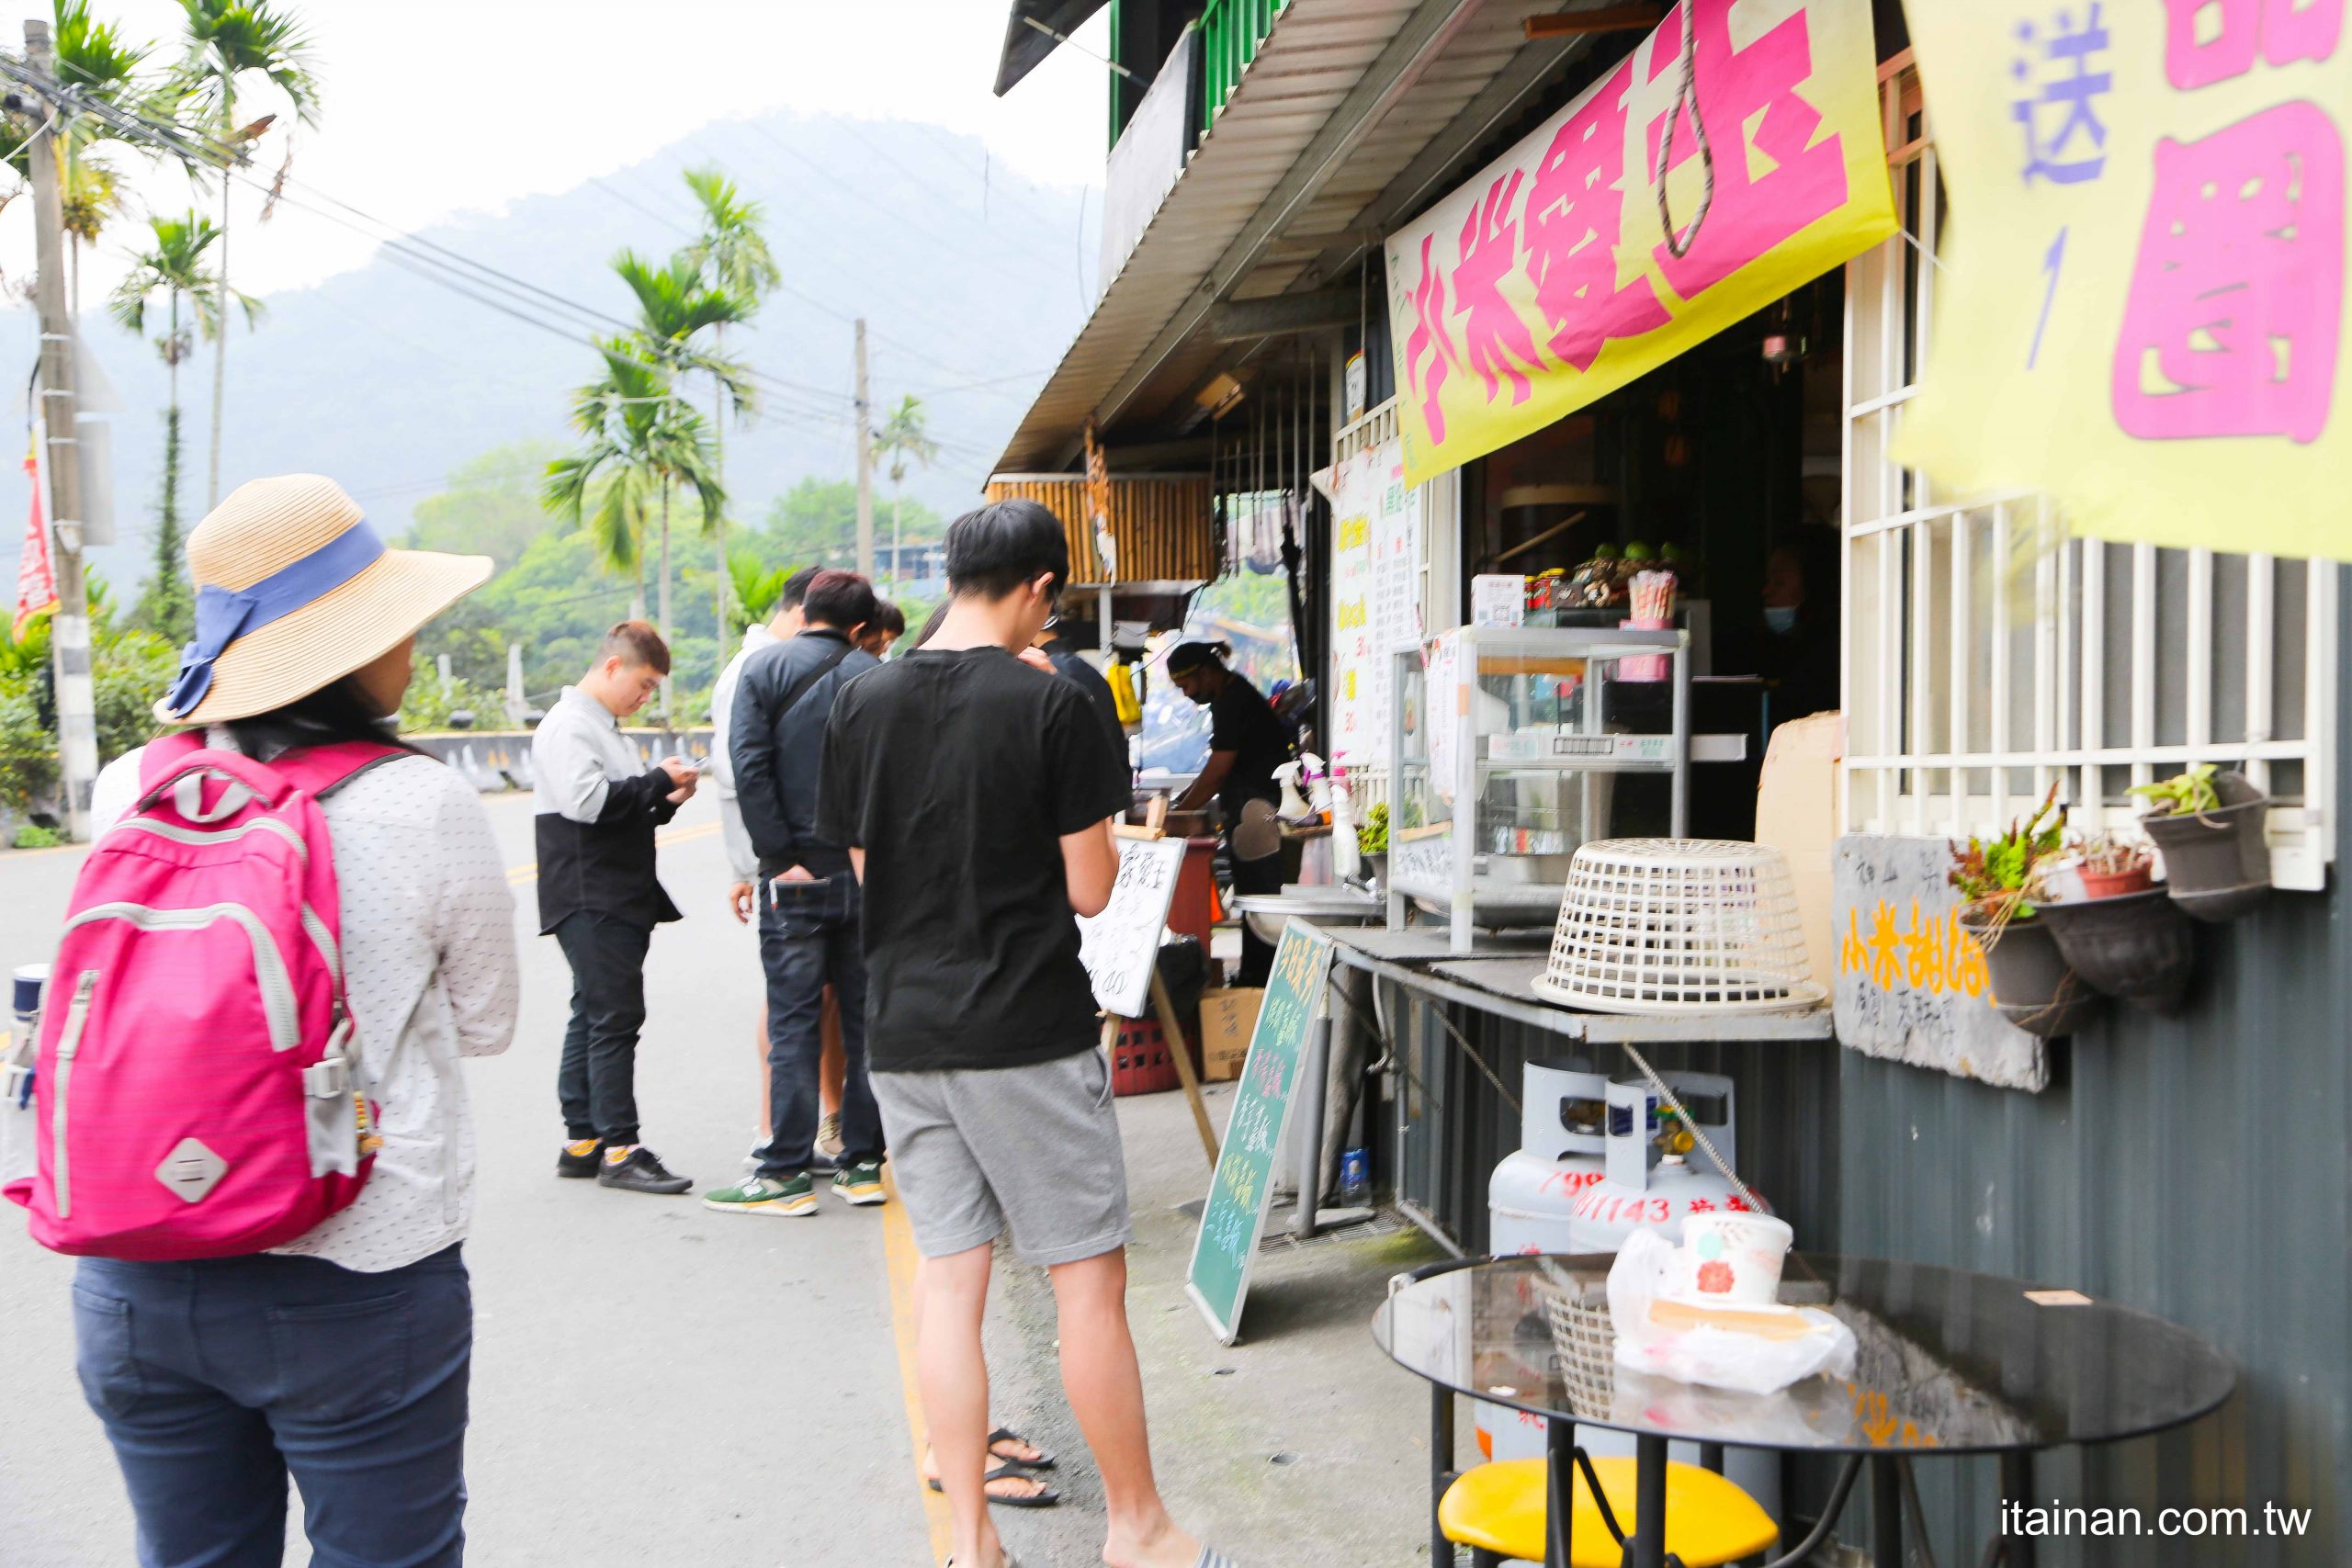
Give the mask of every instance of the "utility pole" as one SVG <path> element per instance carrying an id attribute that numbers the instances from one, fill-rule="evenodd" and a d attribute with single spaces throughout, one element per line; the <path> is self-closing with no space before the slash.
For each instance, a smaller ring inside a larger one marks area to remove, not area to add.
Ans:
<path id="1" fill-rule="evenodd" d="M 856 536 L 858 571 L 871 581 L 875 574 L 873 501 L 873 427 L 869 399 L 865 321 L 859 317 L 854 324 L 856 450 L 857 468 L 856 514 Z"/>
<path id="2" fill-rule="evenodd" d="M 45 438 L 55 585 L 59 602 L 51 616 L 51 644 L 62 778 L 69 831 L 75 840 L 87 840 L 92 790 L 98 767 L 86 579 L 83 558 L 83 497 L 75 419 L 74 339 L 67 305 L 65 250 L 57 148 L 58 118 L 51 115 L 29 146 L 38 270 L 35 300 L 40 331 L 40 415 Z M 49 22 L 28 18 L 24 25 L 27 62 L 35 76 L 53 81 L 56 67 Z"/>

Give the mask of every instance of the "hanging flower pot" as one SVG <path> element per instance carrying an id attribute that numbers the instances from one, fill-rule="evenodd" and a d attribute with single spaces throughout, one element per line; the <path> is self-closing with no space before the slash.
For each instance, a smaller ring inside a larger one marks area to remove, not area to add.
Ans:
<path id="1" fill-rule="evenodd" d="M 2013 1025 L 2044 1038 L 2071 1033 L 2095 1015 L 2103 998 L 2100 994 L 2074 972 L 2059 950 L 2050 928 L 2040 914 L 1999 919 L 1996 911 L 1973 905 L 1962 910 L 1959 922 L 1977 940 L 1984 952 L 1995 1009 Z"/>
<path id="2" fill-rule="evenodd" d="M 2164 888 L 2152 887 L 2131 895 L 2040 905 L 2037 915 L 2054 940 L 2058 954 L 2080 979 L 2097 990 L 2161 1014 L 2177 1012 L 2188 987 L 2194 960 L 2194 930 Z"/>
<path id="3" fill-rule="evenodd" d="M 2164 853 L 2169 895 L 2186 914 L 2211 923 L 2235 919 L 2264 901 L 2271 889 L 2270 859 L 2263 832 L 2270 798 L 2235 771 L 2216 773 L 2208 765 L 2159 784 L 2135 789 L 2155 802 L 2141 824 Z"/>
<path id="4" fill-rule="evenodd" d="M 2085 899 L 2102 900 L 2144 893 L 2154 886 L 2153 868 L 2145 863 L 2122 872 L 2109 874 L 2083 868 L 2077 871 Z"/>

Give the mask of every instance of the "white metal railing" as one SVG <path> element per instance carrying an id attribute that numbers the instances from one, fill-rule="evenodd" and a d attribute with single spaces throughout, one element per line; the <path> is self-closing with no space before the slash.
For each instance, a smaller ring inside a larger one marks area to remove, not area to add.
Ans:
<path id="1" fill-rule="evenodd" d="M 1955 837 L 2000 826 L 2056 785 L 2086 829 L 2130 819 L 2129 787 L 2206 760 L 2241 767 L 2278 803 L 2268 822 L 2275 880 L 2283 887 L 2321 888 L 2334 854 L 2335 710 L 2338 649 L 2337 574 L 2328 564 L 2065 538 L 2042 497 L 2031 491 L 1951 497 L 1886 455 L 1916 386 L 1932 321 L 1943 207 L 1937 156 L 1908 54 L 1882 67 L 1882 101 L 1901 233 L 1848 266 L 1843 457 L 1845 493 L 1843 685 L 1848 751 L 1840 772 L 1842 819 L 1852 831 Z"/>

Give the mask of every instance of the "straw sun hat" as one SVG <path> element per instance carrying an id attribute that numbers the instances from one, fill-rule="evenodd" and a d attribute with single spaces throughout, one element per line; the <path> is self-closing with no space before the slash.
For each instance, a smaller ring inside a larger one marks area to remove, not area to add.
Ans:
<path id="1" fill-rule="evenodd" d="M 319 690 L 381 657 L 491 575 L 490 558 L 388 549 L 357 505 L 333 479 L 305 473 L 252 480 L 232 491 L 190 534 L 187 554 L 197 592 L 196 639 L 186 647 L 172 691 L 154 709 L 159 720 L 176 724 L 207 724 L 264 714 Z"/>

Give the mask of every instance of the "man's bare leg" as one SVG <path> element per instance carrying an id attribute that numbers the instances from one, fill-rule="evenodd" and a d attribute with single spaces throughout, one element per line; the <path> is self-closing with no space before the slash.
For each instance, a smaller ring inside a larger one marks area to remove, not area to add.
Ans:
<path id="1" fill-rule="evenodd" d="M 917 1348 L 918 1377 L 924 1411 L 951 1515 L 951 1551 L 957 1568 L 1001 1568 L 1001 1549 L 989 1514 L 983 1477 L 988 1462 L 988 1377 L 982 1352 L 981 1327 L 989 1278 L 991 1247 L 985 1245 L 943 1258 L 925 1258 L 921 1269 Z"/>
<path id="2" fill-rule="evenodd" d="M 1103 1480 L 1110 1523 L 1102 1561 L 1113 1568 L 1194 1568 L 1200 1543 L 1176 1527 L 1159 1498 L 1152 1471 L 1139 1370 L 1125 1306 L 1126 1270 L 1123 1248 L 1050 1269 L 1057 1300 L 1064 1387 Z"/>

